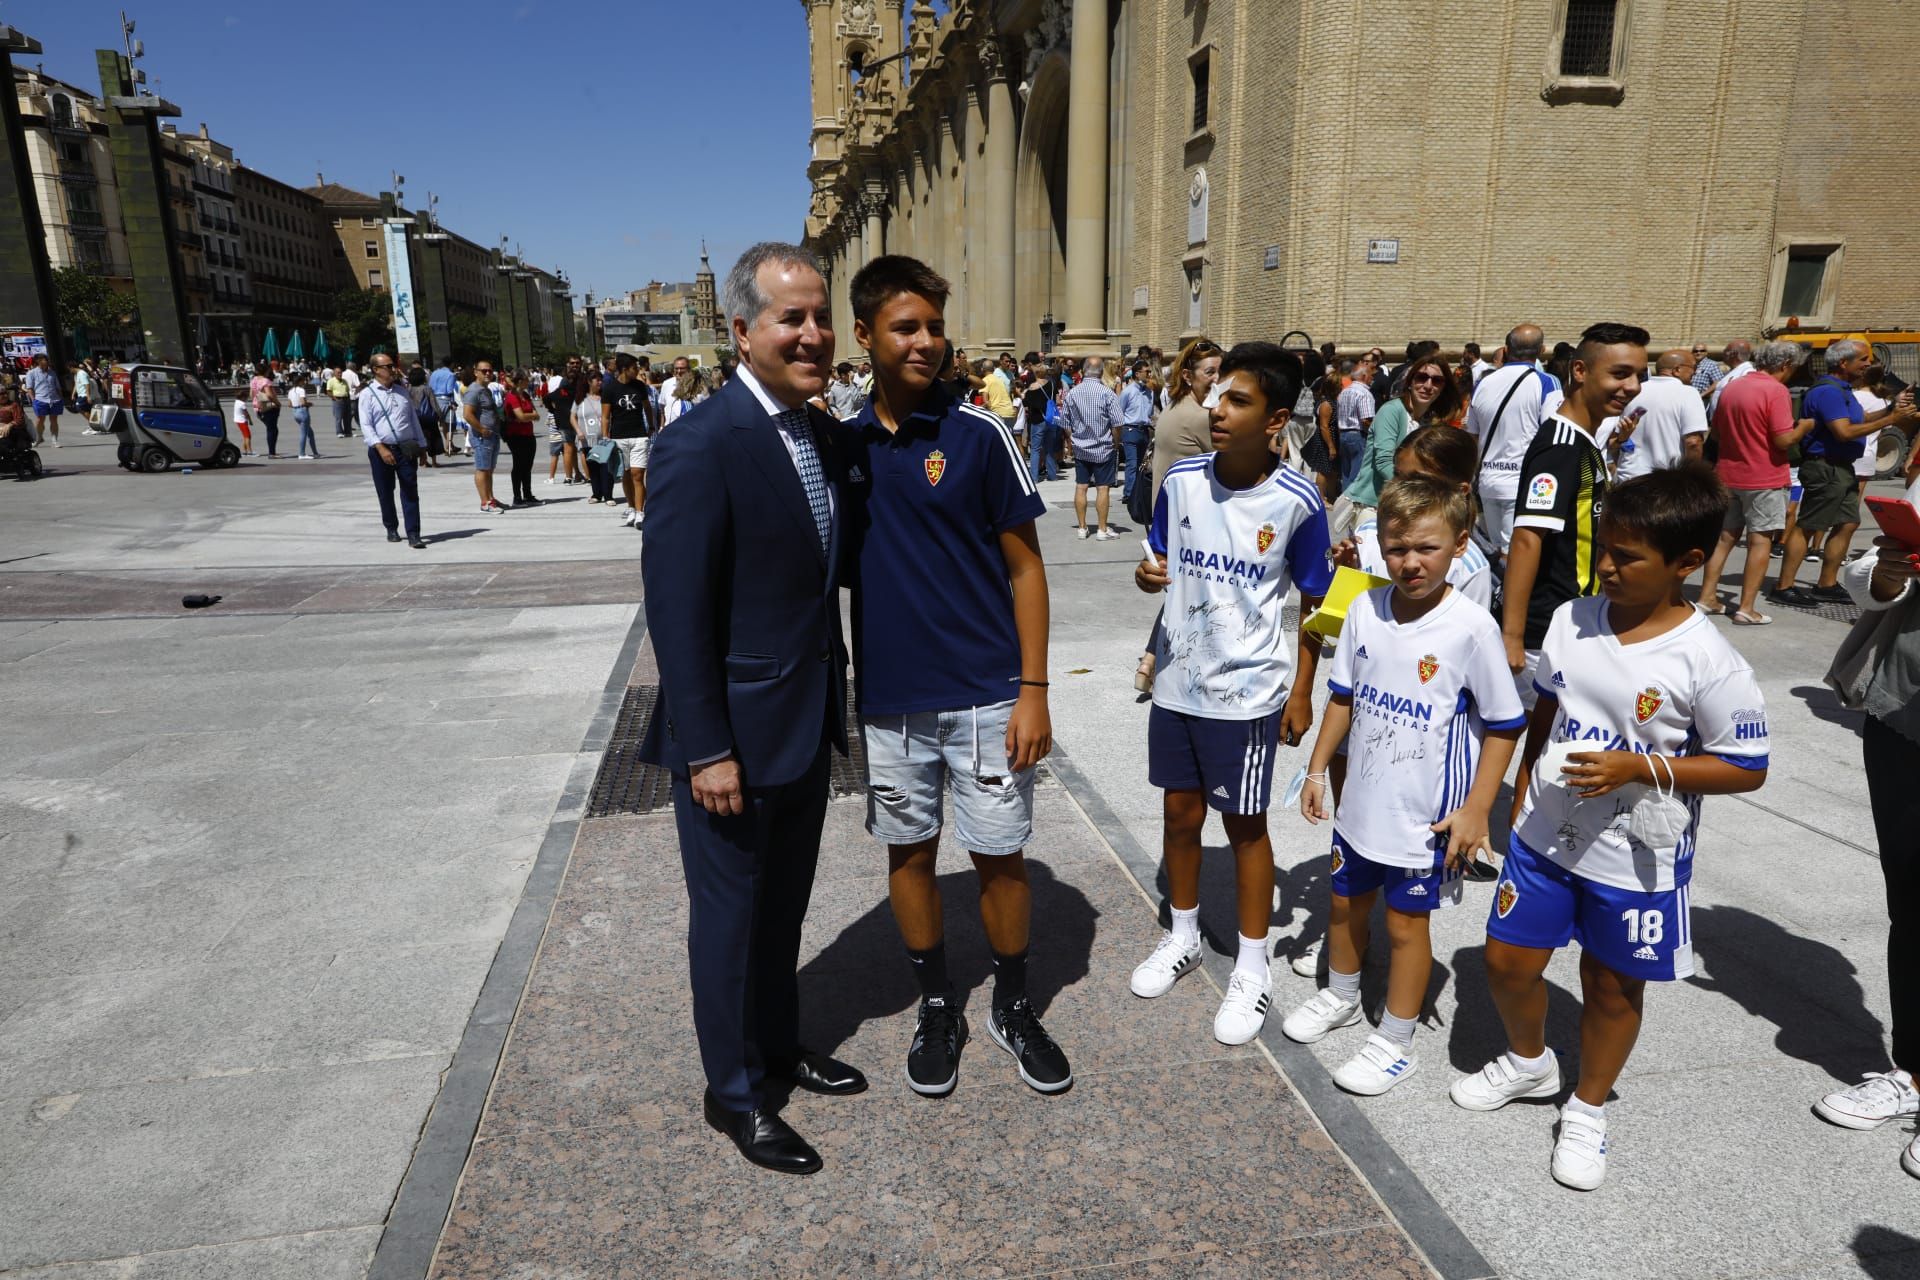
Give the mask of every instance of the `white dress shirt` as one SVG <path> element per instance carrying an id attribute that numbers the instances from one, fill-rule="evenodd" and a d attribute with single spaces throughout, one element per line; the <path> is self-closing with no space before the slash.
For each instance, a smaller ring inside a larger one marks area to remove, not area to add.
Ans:
<path id="1" fill-rule="evenodd" d="M 775 423 L 782 443 L 795 466 L 797 476 L 799 464 L 797 453 L 797 445 L 786 423 L 779 418 L 786 410 L 770 395 L 743 361 L 737 368 L 736 375 L 742 380 Z M 835 494 L 832 485 L 828 483 L 827 492 L 830 514 L 834 512 L 836 505 Z M 814 442 L 817 457 L 822 447 L 816 433 Z M 823 477 L 825 473 L 824 457 L 820 457 Z M 806 411 L 803 404 L 799 410 Z"/>

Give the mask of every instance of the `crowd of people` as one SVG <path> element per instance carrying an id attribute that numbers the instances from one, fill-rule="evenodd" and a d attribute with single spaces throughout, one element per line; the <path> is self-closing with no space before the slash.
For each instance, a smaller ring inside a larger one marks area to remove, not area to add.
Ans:
<path id="1" fill-rule="evenodd" d="M 1049 749 L 1046 580 L 1036 529 L 1055 426 L 1074 467 L 1080 537 L 1111 530 L 1101 499 L 1125 467 L 1151 518 L 1135 585 L 1167 597 L 1144 667 L 1146 779 L 1162 792 L 1169 927 L 1131 975 L 1133 993 L 1155 999 L 1200 964 L 1201 828 L 1217 812 L 1231 847 L 1239 950 L 1212 1031 L 1230 1045 L 1259 1035 L 1275 997 L 1268 938 L 1275 877 L 1269 818 L 1279 748 L 1312 745 L 1285 805 L 1331 827 L 1327 943 L 1292 968 L 1324 982 L 1282 1020 L 1283 1035 L 1312 1043 L 1361 1022 L 1360 974 L 1373 906 L 1383 904 L 1391 954 L 1385 1012 L 1333 1078 L 1354 1095 L 1381 1095 L 1417 1074 L 1416 1030 L 1432 967 L 1428 917 L 1482 858 L 1501 857 L 1487 914 L 1487 990 L 1505 1033 L 1484 1067 L 1452 1082 L 1450 1098 L 1471 1112 L 1566 1094 L 1545 1030 L 1547 962 L 1578 939 L 1582 1003 L 1578 1064 L 1549 1165 L 1561 1184 L 1592 1190 L 1607 1173 L 1609 1094 L 1638 1038 L 1646 985 L 1692 974 L 1689 897 L 1702 797 L 1760 789 L 1770 764 L 1767 710 L 1754 670 L 1709 614 L 1755 615 L 1689 583 L 1739 536 L 1783 533 L 1793 451 L 1837 469 L 1869 428 L 1913 421 L 1910 391 L 1871 411 L 1853 393 L 1868 354 L 1837 344 L 1798 418 L 1785 388 L 1798 347 L 1736 344 L 1709 378 L 1696 350 L 1657 352 L 1638 326 L 1598 322 L 1551 354 L 1537 325 L 1517 325 L 1491 361 L 1415 343 L 1400 363 L 1198 339 L 1169 359 L 968 362 L 944 337 L 945 280 L 914 258 L 876 257 L 851 282 L 854 335 L 871 368 L 832 363 L 831 307 L 816 263 L 798 246 L 762 244 L 734 266 L 724 296 L 743 361 L 737 384 L 652 444 L 652 524 L 642 563 L 662 696 L 643 751 L 670 771 L 692 910 L 689 947 L 707 1119 L 756 1164 L 799 1174 L 820 1168 L 819 1154 L 768 1105 L 770 1079 L 829 1095 L 866 1088 L 861 1071 L 802 1045 L 793 970 L 824 808 L 827 751 L 858 731 L 868 756 L 867 829 L 888 850 L 889 900 L 922 999 L 904 1063 L 908 1087 L 930 1097 L 954 1090 L 969 1028 L 948 970 L 935 860 L 947 815 L 973 860 L 995 980 L 985 1030 L 1035 1091 L 1070 1087 L 1068 1056 L 1025 995 L 1033 912 L 1023 857 L 1033 834 L 1032 770 Z M 1880 725 L 1867 734 L 1868 775 L 1897 939 L 1920 905 L 1911 854 L 1888 851 L 1916 803 L 1894 778 L 1920 756 L 1914 552 L 1883 538 L 1873 554 L 1838 567 L 1843 589 L 1868 613 L 1832 679 Z M 1919 1112 L 1920 980 L 1894 976 L 1894 1065 L 1815 1103 L 1833 1123 L 1863 1129 Z M 842 722 L 839 587 L 851 586 L 858 725 Z M 1845 515 L 1803 473 L 1803 522 L 1845 545 Z M 1295 590 L 1307 615 L 1339 594 L 1338 625 L 1288 630 L 1281 607 Z M 1331 698 L 1315 735 L 1314 690 L 1324 664 Z M 1495 821 L 1495 797 L 1511 776 L 1514 807 Z M 1338 573 L 1375 575 L 1337 594 Z M 1920 1177 L 1920 1140 L 1901 1159 Z"/>

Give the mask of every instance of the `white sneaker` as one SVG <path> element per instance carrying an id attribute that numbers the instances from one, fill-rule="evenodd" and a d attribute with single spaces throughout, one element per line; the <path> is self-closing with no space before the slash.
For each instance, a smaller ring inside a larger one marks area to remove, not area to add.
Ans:
<path id="1" fill-rule="evenodd" d="M 1605 1120 L 1563 1110 L 1559 1135 L 1552 1158 L 1551 1171 L 1555 1180 L 1570 1188 L 1589 1191 L 1597 1189 L 1605 1178 L 1607 1149 Z"/>
<path id="2" fill-rule="evenodd" d="M 629 511 L 622 517 L 622 521 L 623 526 L 631 527 L 637 523 L 637 512 Z"/>
<path id="3" fill-rule="evenodd" d="M 1870 1130 L 1890 1120 L 1920 1115 L 1920 1095 L 1904 1072 L 1897 1070 L 1880 1073 L 1866 1073 L 1861 1083 L 1849 1089 L 1828 1094 L 1814 1104 L 1814 1112 L 1829 1123 L 1856 1130 Z"/>
<path id="4" fill-rule="evenodd" d="M 1514 1100 L 1548 1098 L 1558 1093 L 1561 1084 L 1557 1057 L 1542 1074 L 1522 1072 L 1514 1063 L 1510 1054 L 1502 1052 L 1478 1072 L 1461 1077 L 1450 1089 L 1450 1097 L 1455 1104 L 1465 1109 L 1477 1111 L 1493 1111 Z"/>
<path id="5" fill-rule="evenodd" d="M 636 528 L 643 526 L 644 522 L 644 509 L 633 512 L 631 523 Z"/>
<path id="6" fill-rule="evenodd" d="M 1117 539 L 1119 535 L 1111 529 L 1100 529 L 1094 536 L 1095 540 L 1099 540 L 1104 541 Z"/>
<path id="7" fill-rule="evenodd" d="M 1226 1045 L 1240 1045 L 1250 1042 L 1261 1030 L 1271 1003 L 1271 978 L 1257 978 L 1236 967 L 1214 1022 L 1215 1039 Z"/>
<path id="8" fill-rule="evenodd" d="M 1417 1070 L 1420 1061 L 1410 1049 L 1404 1049 L 1381 1034 L 1370 1034 L 1362 1049 L 1333 1073 L 1334 1084 L 1347 1092 L 1367 1096 L 1383 1094 Z"/>
<path id="9" fill-rule="evenodd" d="M 1155 998 L 1169 991 L 1178 979 L 1199 966 L 1203 955 L 1199 938 L 1195 938 L 1190 947 L 1180 941 L 1176 935 L 1170 931 L 1165 933 L 1153 952 L 1133 970 L 1129 987 L 1135 995 L 1144 998 Z"/>
<path id="10" fill-rule="evenodd" d="M 1912 1176 L 1920 1179 L 1920 1135 L 1917 1136 L 1903 1149 L 1900 1162 L 1903 1169 Z"/>
<path id="11" fill-rule="evenodd" d="M 1083 526 L 1076 527 L 1076 537 L 1082 540 L 1088 539 L 1091 535 L 1091 531 Z"/>
<path id="12" fill-rule="evenodd" d="M 1351 1025 L 1362 1018 L 1361 1001 L 1345 1001 L 1329 987 L 1322 989 L 1291 1013 L 1282 1024 L 1282 1032 L 1288 1039 L 1305 1044 L 1317 1042 L 1336 1029 Z"/>
<path id="13" fill-rule="evenodd" d="M 1294 973 L 1302 977 L 1313 978 L 1317 976 L 1320 957 L 1323 943 L 1315 942 L 1305 947 L 1292 958 L 1290 966 Z"/>

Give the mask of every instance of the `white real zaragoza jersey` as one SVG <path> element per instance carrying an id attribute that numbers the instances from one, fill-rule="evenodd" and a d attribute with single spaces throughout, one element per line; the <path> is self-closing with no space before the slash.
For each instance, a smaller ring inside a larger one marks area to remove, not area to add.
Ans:
<path id="1" fill-rule="evenodd" d="M 1291 586 L 1298 585 L 1304 596 L 1323 596 L 1332 578 L 1325 508 L 1312 481 L 1280 465 L 1265 481 L 1246 490 L 1227 489 L 1214 478 L 1213 453 L 1181 461 L 1170 468 L 1157 501 L 1148 541 L 1155 551 L 1167 557 L 1169 578 L 1152 696 L 1155 704 L 1173 711 L 1220 720 L 1253 720 L 1280 710 L 1290 689 L 1293 653 L 1281 616 Z"/>
<path id="2" fill-rule="evenodd" d="M 1655 639 L 1624 645 L 1612 633 L 1604 595 L 1572 600 L 1555 611 L 1543 647 L 1535 683 L 1543 696 L 1559 700 L 1550 743 L 1571 742 L 1590 750 L 1627 750 L 1671 756 L 1713 755 L 1750 770 L 1768 766 L 1768 728 L 1762 696 L 1750 665 L 1701 613 Z M 1662 891 L 1689 884 L 1702 796 L 1682 794 L 1692 819 L 1676 847 L 1654 849 L 1631 838 L 1627 831 L 1631 807 L 1648 790 L 1634 785 L 1592 800 L 1580 800 L 1574 790 L 1543 779 L 1536 769 L 1514 834 L 1530 849 L 1587 879 L 1629 890 Z"/>
<path id="3" fill-rule="evenodd" d="M 1385 866 L 1430 868 L 1445 843 L 1428 828 L 1465 801 L 1471 788 L 1486 727 L 1511 730 L 1523 727 L 1527 719 L 1506 660 L 1500 629 L 1489 613 L 1456 590 L 1420 620 L 1403 624 L 1392 618 L 1393 587 L 1369 590 L 1350 606 L 1329 674 L 1329 690 L 1352 699 L 1352 721 L 1347 740 L 1347 775 L 1335 826 L 1354 852 Z"/>
<path id="4" fill-rule="evenodd" d="M 1452 562 L 1445 579 L 1456 591 L 1483 608 L 1490 610 L 1492 597 L 1490 564 L 1484 551 L 1469 537 L 1466 551 Z M 1354 528 L 1353 536 L 1362 571 L 1378 577 L 1391 578 L 1379 541 L 1377 516 L 1369 516 Z"/>

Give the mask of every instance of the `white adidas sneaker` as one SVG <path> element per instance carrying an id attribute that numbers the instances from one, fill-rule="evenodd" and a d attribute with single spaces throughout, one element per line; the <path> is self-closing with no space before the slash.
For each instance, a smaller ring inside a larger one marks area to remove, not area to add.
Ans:
<path id="1" fill-rule="evenodd" d="M 1541 1099 L 1555 1097 L 1561 1086 L 1558 1059 L 1554 1059 L 1543 1073 L 1528 1073 L 1517 1067 L 1509 1053 L 1502 1053 L 1477 1072 L 1461 1077 L 1450 1088 L 1450 1097 L 1455 1104 L 1470 1111 L 1495 1111 L 1515 1099 Z"/>
<path id="2" fill-rule="evenodd" d="M 1384 1036 L 1376 1033 L 1370 1035 L 1361 1050 L 1335 1071 L 1332 1078 L 1337 1086 L 1348 1092 L 1364 1096 L 1375 1096 L 1383 1094 L 1417 1070 L 1420 1061 L 1411 1049 L 1404 1049 Z"/>
<path id="3" fill-rule="evenodd" d="M 1551 1171 L 1555 1181 L 1574 1189 L 1588 1191 L 1597 1189 L 1605 1178 L 1607 1153 L 1606 1120 L 1562 1110 L 1559 1134 L 1552 1157 Z"/>
<path id="4" fill-rule="evenodd" d="M 1886 1122 L 1920 1114 L 1920 1096 L 1907 1074 L 1897 1069 L 1882 1073 L 1866 1073 L 1861 1083 L 1849 1089 L 1828 1094 L 1814 1104 L 1814 1112 L 1829 1123 L 1856 1130 L 1870 1130 Z"/>
<path id="5" fill-rule="evenodd" d="M 1282 1032 L 1289 1039 L 1302 1044 L 1316 1043 L 1334 1030 L 1351 1025 L 1362 1018 L 1361 1002 L 1357 998 L 1351 1001 L 1344 1000 L 1329 987 L 1322 989 L 1287 1016 L 1282 1025 Z"/>
<path id="6" fill-rule="evenodd" d="M 1227 991 L 1215 1019 L 1214 1034 L 1219 1042 L 1229 1045 L 1243 1045 L 1254 1039 L 1262 1028 L 1271 1004 L 1271 976 L 1261 979 L 1236 968 L 1231 976 Z"/>
<path id="7" fill-rule="evenodd" d="M 1178 979 L 1199 966 L 1202 959 L 1202 947 L 1197 937 L 1189 944 L 1182 942 L 1172 931 L 1165 933 L 1153 952 L 1133 970 L 1129 987 L 1135 995 L 1144 998 L 1155 998 L 1169 991 Z"/>

